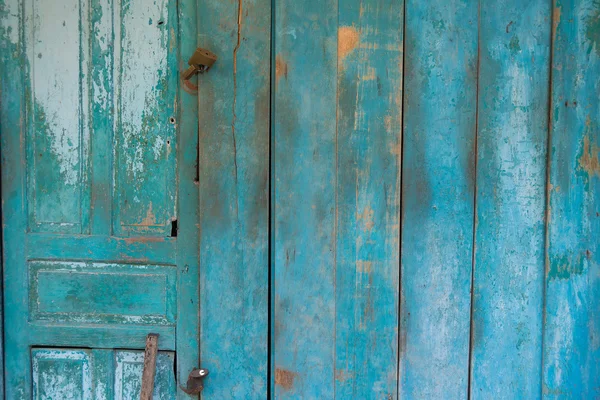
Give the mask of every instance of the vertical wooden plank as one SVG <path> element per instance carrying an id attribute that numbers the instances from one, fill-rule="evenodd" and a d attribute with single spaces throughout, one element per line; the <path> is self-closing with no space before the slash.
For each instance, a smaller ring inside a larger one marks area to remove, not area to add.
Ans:
<path id="1" fill-rule="evenodd" d="M 334 398 L 335 323 L 336 232 L 336 115 L 337 93 L 337 30 L 338 0 L 282 0 L 276 3 L 275 16 L 275 80 L 273 132 L 272 244 L 273 310 L 274 327 L 272 349 L 274 388 L 272 395 L 279 399 L 296 398 Z"/>
<path id="2" fill-rule="evenodd" d="M 478 3 L 472 0 L 436 1 L 410 1 L 406 2 L 404 114 L 403 151 L 401 280 L 400 398 L 463 398 L 467 397 L 470 311 L 470 293 L 474 208 L 474 157 L 476 105 L 476 73 L 478 38 Z"/>
<path id="3" fill-rule="evenodd" d="M 543 292 L 543 278 L 545 228 L 546 145 L 548 124 L 551 7 L 546 0 L 516 1 L 481 1 L 477 158 L 476 222 L 472 335 L 471 394 L 472 398 L 538 398 L 540 393 Z"/>
<path id="4" fill-rule="evenodd" d="M 20 127 L 16 127 L 20 108 L 21 96 L 15 93 L 8 92 L 8 90 L 22 90 L 19 83 L 10 85 L 10 81 L 21 75 L 21 71 L 17 72 L 19 67 L 19 34 L 20 30 L 19 21 L 19 9 L 15 1 L 0 0 L 0 154 L 1 158 L 0 171 L 1 181 L 0 194 L 4 200 L 5 190 L 12 186 L 14 191 L 14 185 L 8 185 L 6 181 L 5 169 L 10 166 L 10 159 L 5 159 L 4 154 L 7 145 L 14 144 L 14 140 L 6 137 L 11 135 L 18 136 Z M 6 218 L 4 201 L 2 201 L 2 230 L 0 236 L 2 240 L 1 270 L 0 275 L 1 282 L 0 287 L 0 331 L 2 335 L 0 342 L 0 397 L 6 398 L 4 375 L 5 358 L 4 319 L 4 289 L 5 285 L 4 278 L 5 274 L 4 270 L 5 250 L 9 243 L 5 243 L 4 239 Z"/>
<path id="5" fill-rule="evenodd" d="M 198 187 L 195 181 L 197 172 L 198 120 L 198 102 L 196 96 L 186 92 L 180 81 L 177 99 L 177 117 L 176 124 L 178 136 L 177 163 L 178 208 L 185 217 L 178 221 L 177 258 L 178 283 L 177 288 L 177 315 L 176 338 L 177 351 L 176 386 L 177 399 L 190 399 L 187 394 L 181 390 L 181 385 L 185 386 L 190 371 L 199 366 L 200 329 L 199 288 L 199 247 L 200 237 L 198 205 L 199 199 Z M 183 0 L 178 3 L 177 26 L 172 20 L 168 27 L 170 36 L 177 36 L 178 49 L 176 53 L 178 71 L 187 69 L 187 59 L 195 51 L 197 44 L 197 2 L 193 0 Z M 172 72 L 177 74 L 177 70 Z"/>
<path id="6" fill-rule="evenodd" d="M 112 42 L 113 28 L 113 0 L 92 0 L 90 4 L 91 11 L 90 26 L 91 35 L 90 39 L 91 55 L 90 87 L 91 107 L 91 124 L 92 134 L 90 139 L 91 145 L 91 233 L 98 235 L 110 235 L 112 231 L 112 167 L 114 114 L 112 111 L 114 106 L 113 101 L 114 88 L 113 83 L 113 62 L 114 58 Z"/>
<path id="7" fill-rule="evenodd" d="M 545 327 L 544 335 L 543 392 L 545 398 L 597 398 L 600 394 L 600 165 L 600 66 L 600 3 L 596 0 L 558 0 L 554 2 L 553 18 L 552 104 L 548 194 L 549 198 L 547 252 Z"/>
<path id="8" fill-rule="evenodd" d="M 25 249 L 25 234 L 27 227 L 27 217 L 25 205 L 25 124 L 25 80 L 28 70 L 24 57 L 23 34 L 24 10 L 22 2 L 18 0 L 1 0 L 1 19 L 0 86 L 1 90 L 0 111 L 2 162 L 2 216 L 4 277 L 4 313 L 5 321 L 11 321 L 11 329 L 4 331 L 5 351 L 5 396 L 10 399 L 31 398 L 31 374 L 30 353 L 27 347 L 27 297 L 22 295 L 21 291 L 27 284 L 27 270 L 23 256 Z"/>
<path id="9" fill-rule="evenodd" d="M 391 399 L 397 397 L 399 269 L 401 130 L 402 114 L 402 48 L 404 2 L 395 0 L 339 0 L 338 58 L 337 199 L 336 293 L 335 396 L 340 399 Z"/>
<path id="10" fill-rule="evenodd" d="M 95 400 L 105 400 L 114 399 L 114 374 L 115 368 L 114 364 L 115 358 L 113 350 L 105 349 L 91 349 L 93 363 L 92 386 L 92 398 Z"/>
<path id="11" fill-rule="evenodd" d="M 265 398 L 267 390 L 268 294 L 268 194 L 270 94 L 270 26 L 271 12 L 269 0 L 246 0 L 228 1 L 200 0 L 199 5 L 199 45 L 217 53 L 218 61 L 208 73 L 198 78 L 198 94 L 200 127 L 199 148 L 200 223 L 201 229 L 200 253 L 201 267 L 201 351 L 202 367 L 210 370 L 202 396 L 211 399 L 236 398 Z"/>

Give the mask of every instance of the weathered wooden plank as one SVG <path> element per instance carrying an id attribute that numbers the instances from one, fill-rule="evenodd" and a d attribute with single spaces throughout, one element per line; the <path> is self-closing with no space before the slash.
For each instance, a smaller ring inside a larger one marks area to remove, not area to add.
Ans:
<path id="1" fill-rule="evenodd" d="M 175 2 L 149 2 L 142 0 L 114 0 L 114 55 L 115 121 L 114 134 L 115 138 L 114 153 L 114 213 L 113 230 L 117 236 L 165 236 L 171 234 L 172 222 L 177 216 L 176 134 L 177 130 L 176 103 L 179 75 L 177 71 L 177 38 L 175 34 L 177 23 L 177 8 Z"/>
<path id="2" fill-rule="evenodd" d="M 109 349 L 94 349 L 91 350 L 93 362 L 92 389 L 92 398 L 95 400 L 105 400 L 114 399 L 114 382 L 115 358 L 114 351 Z"/>
<path id="3" fill-rule="evenodd" d="M 544 256 L 545 224 L 546 147 L 548 130 L 550 30 L 551 8 L 545 0 L 517 1 L 491 1 L 481 2 L 477 156 L 475 257 L 474 262 L 471 379 L 471 395 L 475 398 L 537 398 L 540 394 Z"/>
<path id="4" fill-rule="evenodd" d="M 110 235 L 112 231 L 112 220 L 113 146 L 114 108 L 113 64 L 114 58 L 112 42 L 113 28 L 113 0 L 91 0 L 90 5 L 90 47 L 91 55 L 90 78 L 92 83 L 90 88 L 91 126 L 92 133 L 90 141 L 91 149 L 91 172 L 90 176 L 91 184 L 91 215 L 90 228 L 91 234 L 100 235 Z"/>
<path id="5" fill-rule="evenodd" d="M 548 223 L 543 378 L 543 392 L 545 398 L 597 398 L 600 394 L 600 168 L 600 99 L 598 95 L 600 91 L 600 3 L 596 0 L 556 0 L 553 9 L 553 41 L 551 125 L 548 196 Z"/>
<path id="6" fill-rule="evenodd" d="M 30 352 L 27 346 L 27 298 L 20 293 L 27 283 L 27 271 L 24 258 L 25 233 L 27 228 L 27 216 L 25 206 L 26 197 L 24 188 L 26 187 L 25 149 L 23 145 L 25 138 L 25 97 L 27 69 L 24 57 L 23 28 L 24 11 L 20 0 L 2 0 L 0 8 L 1 23 L 0 82 L 1 93 L 0 106 L 0 124 L 2 128 L 1 142 L 2 154 L 2 224 L 4 275 L 4 313 L 5 321 L 11 321 L 11 328 L 4 331 L 5 355 L 5 396 L 10 399 L 31 398 Z"/>
<path id="7" fill-rule="evenodd" d="M 35 259 L 50 259 L 94 260 L 149 263 L 156 264 L 175 265 L 177 260 L 177 249 L 185 245 L 185 239 L 179 238 L 158 237 L 154 238 L 142 237 L 120 238 L 95 235 L 90 236 L 74 235 L 44 234 L 27 234 L 26 241 L 26 256 L 28 260 Z"/>
<path id="8" fill-rule="evenodd" d="M 41 346 L 59 346 L 70 347 L 75 346 L 90 348 L 115 348 L 144 349 L 146 335 L 151 331 L 160 335 L 160 350 L 166 350 L 175 351 L 175 328 L 171 326 L 160 326 L 136 325 L 131 326 L 107 325 L 81 325 L 77 326 L 37 323 L 30 323 L 28 329 L 27 336 L 31 342 Z M 189 371 L 185 374 L 185 379 L 181 382 L 186 382 Z M 182 357 L 187 356 L 182 353 Z M 7 385 L 7 389 L 11 386 Z"/>
<path id="9" fill-rule="evenodd" d="M 402 111 L 402 67 L 403 1 L 389 0 L 370 0 L 366 1 L 340 0 L 338 24 L 338 90 L 337 155 L 337 212 L 335 305 L 336 309 L 335 397 L 342 399 L 391 399 L 397 396 L 399 269 L 401 131 Z"/>
<path id="10" fill-rule="evenodd" d="M 177 298 L 177 356 L 176 381 L 181 384 L 176 386 L 177 399 L 189 400 L 189 396 L 182 391 L 180 387 L 186 384 L 189 373 L 199 366 L 200 328 L 199 289 L 199 254 L 200 230 L 198 225 L 199 217 L 199 198 L 198 187 L 195 181 L 197 172 L 198 120 L 198 104 L 196 96 L 188 94 L 180 81 L 177 98 L 176 121 L 178 132 L 178 167 L 177 174 L 178 196 L 178 209 L 182 217 L 178 222 L 177 245 L 177 263 L 178 275 Z M 187 59 L 195 50 L 197 43 L 197 2 L 193 0 L 184 0 L 177 3 L 177 20 L 170 18 L 168 24 L 170 35 L 178 37 L 177 63 L 175 70 L 171 73 L 177 74 L 185 69 Z M 166 337 L 161 332 L 160 349 L 166 349 Z M 171 17 L 176 18 L 175 13 L 171 13 Z"/>
<path id="11" fill-rule="evenodd" d="M 474 199 L 477 36 L 478 32 L 478 3 L 471 0 L 412 2 L 406 3 L 405 51 L 402 210 L 400 364 L 400 382 L 399 393 L 401 398 L 463 398 L 467 397 L 470 311 L 470 283 L 471 279 Z"/>
<path id="12" fill-rule="evenodd" d="M 283 0 L 277 3 L 275 10 L 275 84 L 273 118 L 272 202 L 273 206 L 272 227 L 273 324 L 273 368 L 274 388 L 272 392 L 276 398 L 317 398 L 326 399 L 334 397 L 335 341 L 335 273 L 336 242 L 335 227 L 337 66 L 337 32 L 338 0 L 304 1 Z"/>
<path id="13" fill-rule="evenodd" d="M 218 61 L 208 73 L 198 78 L 199 118 L 200 122 L 199 151 L 200 224 L 201 229 L 200 254 L 201 359 L 203 368 L 210 370 L 203 392 L 203 398 L 265 398 L 267 392 L 268 296 L 268 218 L 270 87 L 270 38 L 271 2 L 267 0 L 250 0 L 224 1 L 203 0 L 198 3 L 199 45 L 217 53 Z"/>

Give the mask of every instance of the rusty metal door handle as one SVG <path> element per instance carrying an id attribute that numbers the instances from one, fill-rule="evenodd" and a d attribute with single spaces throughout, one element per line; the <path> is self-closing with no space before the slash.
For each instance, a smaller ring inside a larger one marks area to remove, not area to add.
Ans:
<path id="1" fill-rule="evenodd" d="M 186 393 L 190 395 L 196 395 L 200 393 L 203 389 L 203 385 L 202 380 L 207 376 L 209 372 L 207 369 L 200 368 L 198 369 L 193 369 L 190 373 L 187 380 L 186 387 L 181 386 L 181 389 Z"/>

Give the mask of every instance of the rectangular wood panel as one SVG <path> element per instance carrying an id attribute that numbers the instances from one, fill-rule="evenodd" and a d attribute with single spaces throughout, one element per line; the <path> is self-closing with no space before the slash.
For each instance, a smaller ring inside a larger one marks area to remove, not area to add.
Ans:
<path id="1" fill-rule="evenodd" d="M 402 112 L 403 12 L 405 3 L 395 0 L 371 0 L 365 1 L 339 0 L 338 33 L 338 82 L 336 160 L 336 258 L 335 305 L 336 309 L 335 342 L 335 397 L 341 399 L 393 399 L 397 392 L 400 204 L 401 129 Z"/>
<path id="2" fill-rule="evenodd" d="M 470 300 L 474 207 L 478 23 L 478 2 L 470 0 L 443 1 L 410 1 L 406 3 L 404 102 L 402 209 L 400 364 L 399 397 L 404 398 L 463 398 L 467 397 L 470 317 Z"/>
<path id="3" fill-rule="evenodd" d="M 548 193 L 548 224 L 546 282 L 546 298 L 543 361 L 543 393 L 545 398 L 597 398 L 600 394 L 600 166 L 600 97 L 600 3 L 596 0 L 562 0 L 554 2 L 553 21 L 551 128 Z"/>
<path id="4" fill-rule="evenodd" d="M 25 36 L 30 77 L 27 107 L 27 148 L 29 229 L 33 231 L 71 233 L 82 233 L 87 232 L 90 212 L 89 201 L 89 99 L 88 95 L 89 45 L 88 6 L 86 2 L 71 0 L 63 2 L 58 6 L 48 0 L 25 0 L 24 4 L 25 18 Z"/>
<path id="5" fill-rule="evenodd" d="M 59 323 L 94 324 L 136 324 L 173 325 L 176 317 L 176 269 L 172 266 L 138 265 L 116 265 L 96 263 L 62 262 L 45 262 L 35 261 L 29 263 L 29 272 L 30 310 L 32 320 Z"/>
<path id="6" fill-rule="evenodd" d="M 202 367 L 211 371 L 202 396 L 209 399 L 238 398 L 258 399 L 267 397 L 267 386 L 269 269 L 268 265 L 269 163 L 271 0 L 207 1 L 198 2 L 199 45 L 216 53 L 219 59 L 209 72 L 198 77 L 198 94 L 200 129 L 199 138 L 200 240 L 200 265 L 201 355 Z"/>
<path id="7" fill-rule="evenodd" d="M 177 20 L 176 7 L 166 2 L 149 3 L 142 0 L 115 0 L 114 8 L 114 106 L 117 111 L 114 130 L 114 190 L 114 231 L 117 236 L 165 236 L 171 234 L 172 220 L 177 219 L 176 206 L 177 181 L 176 176 L 176 136 L 177 128 L 176 103 L 179 77 L 176 52 L 177 40 L 176 32 Z"/>
<path id="8" fill-rule="evenodd" d="M 40 348 L 33 348 L 32 353 L 33 399 L 90 400 L 106 400 L 110 399 L 121 400 L 140 399 L 140 394 L 144 355 L 143 351 L 98 349 Z M 157 357 L 153 399 L 160 400 L 171 400 L 175 398 L 175 391 L 176 385 L 173 373 L 174 353 L 160 351 Z"/>
<path id="9" fill-rule="evenodd" d="M 551 8 L 547 1 L 495 1 L 481 2 L 477 160 L 476 227 L 473 292 L 471 382 L 471 396 L 475 398 L 507 398 L 518 396 L 535 399 L 540 395 L 545 219 L 546 159 L 548 128 L 550 32 Z"/>

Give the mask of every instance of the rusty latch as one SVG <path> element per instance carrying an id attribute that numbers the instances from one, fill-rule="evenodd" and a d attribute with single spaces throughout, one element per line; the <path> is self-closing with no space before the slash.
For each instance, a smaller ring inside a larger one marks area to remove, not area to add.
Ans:
<path id="1" fill-rule="evenodd" d="M 203 386 L 202 379 L 208 375 L 209 371 L 206 369 L 198 368 L 200 369 L 193 369 L 190 373 L 188 377 L 187 383 L 185 388 L 181 387 L 184 392 L 191 395 L 197 395 L 203 390 Z"/>
<path id="2" fill-rule="evenodd" d="M 216 61 L 218 57 L 213 53 L 208 50 L 201 48 L 197 48 L 193 55 L 188 59 L 189 68 L 181 74 L 184 81 L 189 80 L 193 76 L 198 73 L 203 73 L 209 70 Z"/>
<path id="3" fill-rule="evenodd" d="M 151 333 L 147 335 L 142 377 L 142 382 L 140 398 L 142 400 L 152 400 L 154 386 L 156 365 L 158 346 L 158 341 L 159 335 L 157 334 Z"/>

